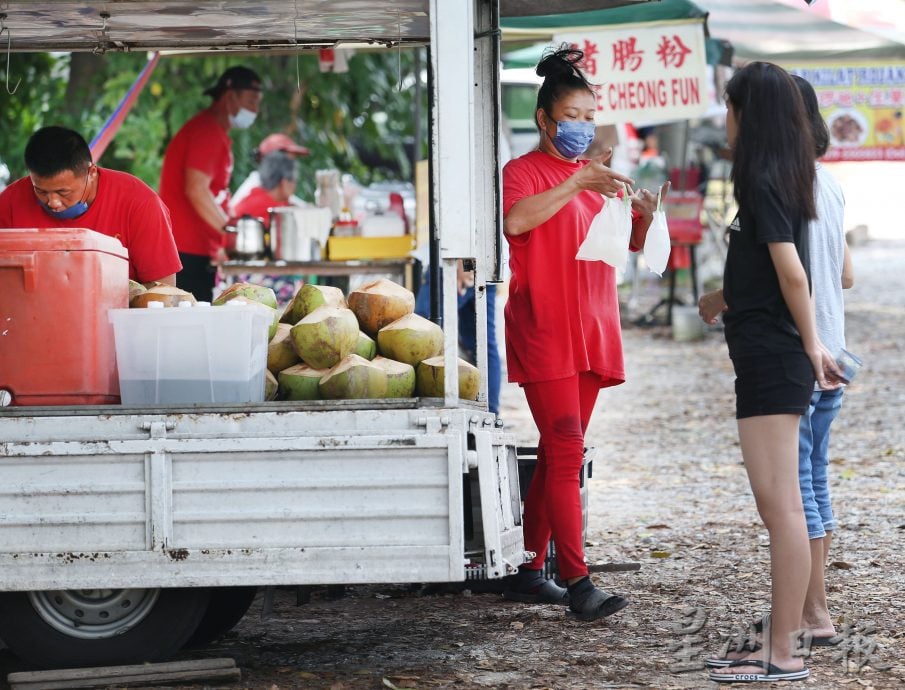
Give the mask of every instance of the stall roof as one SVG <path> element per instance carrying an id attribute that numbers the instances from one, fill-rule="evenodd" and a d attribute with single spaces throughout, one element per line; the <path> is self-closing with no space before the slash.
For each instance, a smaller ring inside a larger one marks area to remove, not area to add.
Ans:
<path id="1" fill-rule="evenodd" d="M 428 42 L 430 33 L 427 0 L 147 0 L 4 0 L 0 5 L 0 27 L 8 29 L 13 51 L 85 51 L 181 49 L 234 50 L 285 49 L 300 46 L 333 46 L 338 42 L 349 43 L 372 42 L 390 44 Z M 521 0 L 502 0 L 502 13 L 517 16 L 563 8 L 589 5 L 613 7 L 636 3 L 642 0 Z"/>
<path id="2" fill-rule="evenodd" d="M 858 58 L 873 59 L 905 56 L 905 44 L 836 22 L 809 11 L 802 1 L 801 8 L 772 0 L 696 0 L 700 6 L 709 11 L 708 23 L 712 34 L 731 41 L 737 56 L 745 59 L 782 60 Z"/>

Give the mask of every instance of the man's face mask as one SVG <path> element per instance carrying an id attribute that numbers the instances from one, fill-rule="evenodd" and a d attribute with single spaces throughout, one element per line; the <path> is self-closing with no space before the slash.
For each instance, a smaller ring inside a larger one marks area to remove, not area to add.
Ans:
<path id="1" fill-rule="evenodd" d="M 256 112 L 240 107 L 239 111 L 234 115 L 230 115 L 229 119 L 231 127 L 239 129 L 247 129 L 253 124 L 256 118 L 257 114 Z"/>
<path id="2" fill-rule="evenodd" d="M 54 210 L 45 202 L 39 199 L 39 203 L 45 212 L 51 216 L 59 220 L 67 220 L 77 218 L 87 212 L 89 206 L 85 199 L 87 197 L 90 177 L 90 169 L 86 176 L 85 187 L 78 202 L 68 207 L 61 210 Z"/>

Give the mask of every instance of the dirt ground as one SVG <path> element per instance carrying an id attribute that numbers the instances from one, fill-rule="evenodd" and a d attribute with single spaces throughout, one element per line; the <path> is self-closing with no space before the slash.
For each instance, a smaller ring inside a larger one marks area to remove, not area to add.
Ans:
<path id="1" fill-rule="evenodd" d="M 712 329 L 701 342 L 674 343 L 667 328 L 626 327 L 624 338 L 629 382 L 602 393 L 587 441 L 600 450 L 591 481 L 587 556 L 592 563 L 640 563 L 640 570 L 594 575 L 602 586 L 630 597 L 633 605 L 611 618 L 591 624 L 570 621 L 562 608 L 509 603 L 495 594 L 449 588 L 398 586 L 349 588 L 341 599 L 323 590 L 313 592 L 310 602 L 297 606 L 295 591 L 277 590 L 273 612 L 263 619 L 261 596 L 238 627 L 220 642 L 187 657 L 233 657 L 243 671 L 242 687 L 359 689 L 372 688 L 715 688 L 701 668 L 706 654 L 717 652 L 723 635 L 768 608 L 768 546 L 740 460 L 734 417 L 733 377 L 721 331 Z M 864 357 L 865 368 L 847 392 L 831 445 L 833 500 L 839 522 L 827 576 L 831 609 L 842 631 L 844 619 L 854 626 L 842 648 L 817 649 L 809 662 L 812 676 L 801 688 L 905 688 L 905 664 L 902 660 L 905 615 L 902 543 L 905 532 L 905 429 L 901 420 L 905 390 L 905 243 L 873 242 L 854 250 L 858 285 L 847 294 L 848 348 Z M 537 441 L 520 389 L 506 384 L 503 394 L 503 417 L 522 443 Z M 660 287 L 653 283 L 645 285 L 642 303 L 655 301 Z M 691 624 L 707 619 L 696 636 Z"/>

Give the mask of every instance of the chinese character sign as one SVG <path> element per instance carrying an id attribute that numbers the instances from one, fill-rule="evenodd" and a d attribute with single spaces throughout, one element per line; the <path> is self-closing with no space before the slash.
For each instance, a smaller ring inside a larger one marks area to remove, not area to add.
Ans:
<path id="1" fill-rule="evenodd" d="M 830 131 L 830 148 L 823 161 L 848 161 L 905 160 L 905 61 L 890 61 L 882 63 L 855 62 L 846 64 L 796 64 L 784 65 L 792 73 L 807 79 L 814 87 L 822 113 Z"/>
<path id="2" fill-rule="evenodd" d="M 707 72 L 703 24 L 697 21 L 661 25 L 654 27 L 622 26 L 617 28 L 555 35 L 555 43 L 566 42 L 584 51 L 585 57 L 581 66 L 590 81 L 599 86 L 597 93 L 598 107 L 597 124 L 609 124 L 623 122 L 663 122 L 702 116 L 708 105 Z"/>

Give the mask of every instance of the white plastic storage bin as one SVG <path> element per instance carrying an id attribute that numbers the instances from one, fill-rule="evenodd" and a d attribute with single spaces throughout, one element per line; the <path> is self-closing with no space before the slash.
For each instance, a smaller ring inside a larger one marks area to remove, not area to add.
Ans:
<path id="1" fill-rule="evenodd" d="M 177 308 L 111 309 L 108 313 L 113 326 L 121 399 L 123 405 L 198 403 L 235 403 L 263 401 L 269 327 L 273 322 L 273 311 L 263 306 L 230 303 L 215 307 L 205 304 L 192 306 L 185 303 Z"/>

